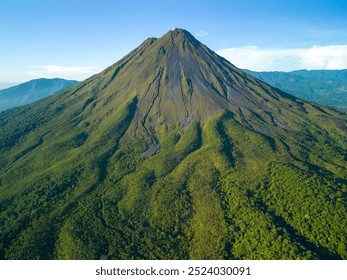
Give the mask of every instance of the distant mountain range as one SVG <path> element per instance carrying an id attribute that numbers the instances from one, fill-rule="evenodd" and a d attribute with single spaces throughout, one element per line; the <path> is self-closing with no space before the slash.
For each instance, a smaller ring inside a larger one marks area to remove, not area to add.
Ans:
<path id="1" fill-rule="evenodd" d="M 347 108 L 347 70 L 300 70 L 289 72 L 257 72 L 249 70 L 243 70 L 257 78 L 262 80 L 277 88 L 278 88 L 295 96 L 303 99 L 321 104 L 346 110 Z"/>
<path id="2" fill-rule="evenodd" d="M 43 98 L 54 94 L 66 88 L 74 85 L 78 83 L 78 81 L 71 80 L 57 79 L 59 78 L 51 79 L 46 79 L 42 78 L 40 79 L 35 79 L 19 85 L 11 87 L 6 89 L 0 90 L 0 111 L 2 111 L 15 107 L 28 104 Z"/>

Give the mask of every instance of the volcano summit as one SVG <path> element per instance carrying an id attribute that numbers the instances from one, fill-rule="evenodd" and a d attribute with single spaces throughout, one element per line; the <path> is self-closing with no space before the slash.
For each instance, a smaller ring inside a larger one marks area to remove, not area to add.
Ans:
<path id="1" fill-rule="evenodd" d="M 237 68 L 198 41 L 186 30 L 174 29 L 158 39 L 151 37 L 122 59 L 98 74 L 56 95 L 32 104 L 0 113 L 0 258 L 6 259 L 347 259 L 347 219 L 346 215 L 347 185 L 347 142 L 346 115 L 329 108 L 301 100 L 272 87 Z"/>

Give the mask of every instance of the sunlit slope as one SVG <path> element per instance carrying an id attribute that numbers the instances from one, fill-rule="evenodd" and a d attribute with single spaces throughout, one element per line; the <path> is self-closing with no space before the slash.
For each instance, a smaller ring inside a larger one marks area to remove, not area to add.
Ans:
<path id="1" fill-rule="evenodd" d="M 0 114 L 0 249 L 0 258 L 7 259 L 342 259 L 347 258 L 346 238 L 347 234 L 346 202 L 347 182 L 347 148 L 346 115 L 295 98 L 273 88 L 238 69 L 200 43 L 186 31 L 177 28 L 158 39 L 150 38 L 128 55 L 102 72 L 57 95 L 28 106 L 7 111 Z"/>

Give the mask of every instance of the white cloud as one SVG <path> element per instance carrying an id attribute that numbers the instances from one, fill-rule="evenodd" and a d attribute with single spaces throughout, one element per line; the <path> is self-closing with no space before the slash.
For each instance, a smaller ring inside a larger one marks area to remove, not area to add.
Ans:
<path id="1" fill-rule="evenodd" d="M 81 80 L 85 79 L 101 70 L 100 67 L 90 66 L 85 67 L 71 66 L 65 66 L 50 65 L 46 66 L 29 66 L 28 68 L 33 69 L 27 72 L 31 77 L 38 78 L 56 78 L 56 77 L 68 79 L 72 79 Z"/>
<path id="2" fill-rule="evenodd" d="M 318 69 L 347 69 L 347 45 L 332 45 L 330 46 L 315 46 L 308 48 L 275 49 L 262 49 L 256 46 L 247 46 L 236 48 L 226 48 L 216 52 L 240 68 L 258 71 L 290 71 L 300 69 L 305 69 L 309 70 Z"/>
<path id="3" fill-rule="evenodd" d="M 204 37 L 208 35 L 209 33 L 206 31 L 202 29 L 201 29 L 193 36 L 198 37 Z"/>

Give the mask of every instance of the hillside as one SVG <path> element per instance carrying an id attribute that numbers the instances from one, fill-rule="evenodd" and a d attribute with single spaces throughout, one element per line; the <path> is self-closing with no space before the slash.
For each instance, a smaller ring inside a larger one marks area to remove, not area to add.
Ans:
<path id="1" fill-rule="evenodd" d="M 347 189 L 347 141 L 346 114 L 302 100 L 270 86 L 237 68 L 202 44 L 184 29 L 173 29 L 160 38 L 149 38 L 126 56 L 100 73 L 64 91 L 35 103 L 0 113 L 0 249 L 0 259 L 347 259 L 347 222 L 346 211 Z"/>
<path id="2" fill-rule="evenodd" d="M 271 85 L 300 98 L 310 101 L 344 110 L 347 110 L 347 70 L 300 70 L 289 72 L 258 72 L 247 70 L 244 71 L 270 84 Z"/>
<path id="3" fill-rule="evenodd" d="M 70 87 L 78 83 L 77 81 L 67 80 L 55 78 L 56 79 L 46 79 L 42 78 L 33 80 L 5 89 L 0 90 L 0 112 L 11 108 L 28 104 L 58 92 L 68 87 Z"/>

